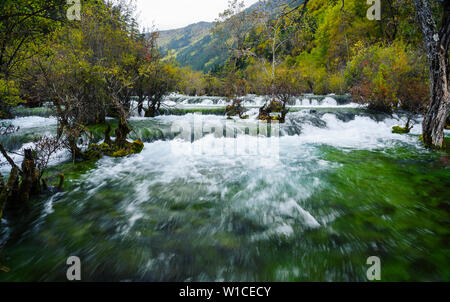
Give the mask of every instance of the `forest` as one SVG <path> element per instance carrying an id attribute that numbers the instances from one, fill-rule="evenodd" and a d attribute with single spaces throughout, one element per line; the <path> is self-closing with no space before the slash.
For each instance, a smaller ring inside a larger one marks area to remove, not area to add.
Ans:
<path id="1" fill-rule="evenodd" d="M 383 281 L 449 281 L 448 251 L 450 186 L 450 97 L 449 86 L 450 2 L 425 0 L 262 0 L 248 8 L 241 0 L 232 0 L 215 21 L 175 31 L 174 38 L 156 28 L 143 28 L 138 21 L 136 3 L 126 0 L 2 0 L 0 10 L 0 281 L 65 281 L 66 258 L 75 254 L 83 261 L 85 281 L 367 281 L 365 259 L 378 254 L 384 262 Z M 112 262 L 107 253 L 114 253 L 120 261 Z M 35 258 L 35 265 L 25 265 Z"/>

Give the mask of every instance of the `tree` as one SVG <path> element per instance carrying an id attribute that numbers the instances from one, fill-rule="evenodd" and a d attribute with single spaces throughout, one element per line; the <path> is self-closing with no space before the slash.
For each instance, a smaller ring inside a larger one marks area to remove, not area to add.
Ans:
<path id="1" fill-rule="evenodd" d="M 158 37 L 158 33 L 153 28 L 149 33 L 141 35 L 135 45 L 137 49 L 135 60 L 133 66 L 133 71 L 136 75 L 140 75 L 141 69 L 144 65 L 156 60 L 159 60 L 159 54 L 157 50 L 157 46 L 156 41 Z M 140 116 L 142 114 L 145 97 L 144 89 L 145 81 L 144 77 L 139 76 L 134 86 L 133 92 L 138 98 L 138 112 Z"/>
<path id="2" fill-rule="evenodd" d="M 178 82 L 178 77 L 176 74 L 176 67 L 172 64 L 164 63 L 159 60 L 150 62 L 142 66 L 140 73 L 143 83 L 143 89 L 144 95 L 147 100 L 147 107 L 145 110 L 145 117 L 154 117 L 160 114 L 159 110 L 161 106 L 163 98 L 170 92 L 174 90 Z"/>
<path id="3" fill-rule="evenodd" d="M 441 0 L 435 1 L 433 7 L 428 0 L 414 0 L 418 23 L 422 31 L 429 64 L 431 98 L 423 123 L 423 136 L 425 145 L 429 147 L 435 147 L 442 148 L 444 141 L 444 135 L 443 130 L 445 126 L 445 121 L 448 115 L 449 107 L 449 63 L 448 55 L 450 39 L 450 1 Z M 390 28 L 382 28 L 381 31 L 387 35 L 388 40 L 392 40 L 399 36 L 398 31 L 403 27 L 398 24 L 400 21 L 397 17 L 400 8 L 406 5 L 398 6 L 389 1 L 387 6 L 388 10 L 387 16 L 392 20 L 386 25 Z M 297 5 L 293 10 L 300 11 L 302 17 L 310 0 L 305 0 L 302 5 Z M 441 17 L 440 26 L 435 20 L 433 12 L 436 7 Z M 341 11 L 345 8 L 343 0 Z M 408 34 L 409 35 L 415 30 L 410 30 Z M 409 43 L 416 39 L 409 39 Z"/>
<path id="4" fill-rule="evenodd" d="M 352 94 L 355 100 L 366 105 L 367 103 L 370 110 L 392 114 L 394 109 L 403 109 L 413 113 L 423 113 L 429 95 L 427 69 L 426 62 L 416 59 L 420 56 L 417 51 L 413 51 L 401 42 L 396 42 L 387 46 L 383 44 L 377 44 L 367 47 L 362 43 L 357 43 L 350 52 L 354 53 L 347 65 L 344 75 L 344 79 Z"/>
<path id="5" fill-rule="evenodd" d="M 61 0 L 5 0 L 0 3 L 0 74 L 7 78 L 10 76 L 13 69 L 18 63 L 29 59 L 29 55 L 25 55 L 20 51 L 30 43 L 39 41 L 45 37 L 57 26 L 58 22 L 65 20 L 65 13 L 67 6 L 67 1 Z"/>
<path id="6" fill-rule="evenodd" d="M 16 82 L 12 80 L 7 80 L 0 78 L 0 118 L 8 118 L 10 114 L 9 113 L 10 108 L 18 105 L 23 102 L 20 96 L 20 92 Z"/>
<path id="7" fill-rule="evenodd" d="M 296 24 L 294 23 L 287 25 L 286 12 L 290 6 L 283 7 L 280 13 L 274 16 L 272 12 L 266 8 L 270 4 L 266 1 L 262 1 L 256 10 L 249 12 L 243 11 L 244 3 L 236 0 L 229 2 L 229 7 L 225 12 L 221 14 L 221 22 L 216 24 L 215 33 L 221 35 L 225 43 L 227 49 L 231 55 L 230 60 L 235 60 L 235 65 L 239 66 L 239 60 L 244 60 L 248 58 L 254 58 L 261 66 L 272 83 L 276 76 L 276 67 L 279 63 L 278 56 L 282 50 L 282 46 L 291 38 L 290 34 L 295 31 Z M 267 66 L 270 62 L 270 68 Z"/>
<path id="8" fill-rule="evenodd" d="M 58 120 L 58 137 L 64 138 L 64 144 L 70 151 L 74 158 L 83 158 L 87 156 L 83 151 L 89 144 L 89 132 L 87 126 L 104 123 L 107 113 L 119 118 L 119 126 L 116 135 L 115 145 L 121 149 L 126 143 L 126 137 L 131 130 L 127 124 L 130 108 L 132 92 L 140 77 L 139 70 L 143 64 L 140 40 L 141 36 L 134 27 L 134 21 L 128 17 L 128 7 L 101 2 L 90 5 L 86 4 L 83 8 L 81 21 L 61 27 L 53 33 L 53 37 L 43 47 L 43 53 L 32 60 L 33 64 L 29 65 L 24 82 L 32 82 L 36 88 L 33 92 L 38 94 L 38 98 L 52 100 L 55 110 L 55 115 Z M 82 135 L 84 144 L 80 145 Z"/>
<path id="9" fill-rule="evenodd" d="M 24 13 L 10 1 L 0 4 L 8 9 L 0 17 L 0 21 L 22 18 L 23 22 L 29 18 L 43 18 L 50 23 L 48 28 L 52 33 L 51 38 L 44 40 L 34 36 L 28 48 L 21 48 L 22 42 L 17 45 L 9 43 L 6 38 L 2 40 L 0 34 L 0 43 L 18 51 L 1 53 L 2 61 L 7 55 L 14 65 L 2 64 L 3 72 L 0 76 L 0 97 L 10 104 L 17 103 L 18 88 L 7 79 L 2 79 L 5 74 L 11 76 L 12 65 L 16 72 L 15 76 L 26 90 L 25 94 L 32 98 L 52 101 L 58 121 L 58 129 L 56 137 L 47 137 L 35 138 L 35 148 L 24 150 L 23 160 L 20 166 L 9 156 L 9 152 L 0 143 L 0 152 L 12 169 L 6 184 L 0 174 L 0 216 L 7 201 L 24 202 L 44 191 L 47 187 L 46 180 L 42 178 L 51 156 L 63 147 L 69 149 L 74 158 L 89 159 L 98 159 L 103 153 L 113 156 L 124 156 L 141 151 L 144 146 L 142 142 L 138 140 L 132 143 L 127 141 L 127 136 L 131 130 L 127 122 L 130 111 L 130 104 L 133 87 L 141 76 L 140 72 L 143 62 L 138 41 L 141 36 L 132 17 L 132 8 L 124 1 L 85 1 L 83 8 L 83 15 L 81 21 L 55 26 L 55 22 L 38 12 L 34 13 L 27 10 L 42 6 L 48 7 L 39 1 L 35 7 L 30 1 L 22 0 L 18 3 L 27 5 Z M 119 121 L 115 134 L 116 138 L 113 143 L 110 138 L 110 126 L 105 133 L 105 143 L 103 148 L 94 144 L 90 144 L 88 125 L 104 123 L 107 111 L 115 113 Z M 7 22 L 14 28 L 21 28 L 22 23 Z M 2 126 L 1 135 L 9 133 L 8 126 L 4 131 Z M 16 58 L 26 58 L 26 64 L 18 64 L 22 60 Z M 31 34 L 21 30 L 20 35 Z M 59 181 L 61 187 L 63 178 Z"/>
<path id="10" fill-rule="evenodd" d="M 450 1 L 441 1 L 442 15 L 441 25 L 439 29 L 434 19 L 431 6 L 428 0 L 414 0 L 418 21 L 422 30 L 426 49 L 428 55 L 431 89 L 431 100 L 423 122 L 423 137 L 425 145 L 429 147 L 433 147 L 442 148 L 444 141 L 444 132 L 443 132 L 448 114 L 450 103 L 450 97 L 449 88 L 450 82 L 449 75 L 450 69 L 448 56 L 450 40 Z"/>
<path id="11" fill-rule="evenodd" d="M 9 114 L 9 109 L 23 101 L 20 94 L 20 87 L 16 79 L 16 72 L 18 68 L 40 52 L 39 47 L 35 47 L 52 31 L 63 21 L 65 17 L 64 13 L 67 6 L 66 0 L 4 0 L 0 2 L 0 116 L 7 117 Z"/>
<path id="12" fill-rule="evenodd" d="M 246 43 L 250 33 L 256 24 L 259 16 L 259 11 L 244 11 L 245 5 L 244 1 L 236 0 L 230 0 L 228 3 L 228 8 L 222 13 L 216 21 L 215 27 L 213 30 L 214 35 L 218 36 L 223 43 L 222 46 L 229 56 L 222 71 L 224 78 L 224 93 L 227 98 L 232 101 L 231 105 L 227 107 L 227 112 L 228 116 L 235 115 L 242 117 L 245 110 L 241 105 L 241 97 L 246 94 L 245 76 L 242 71 L 246 66 L 246 60 L 252 53 Z"/>
<path id="13" fill-rule="evenodd" d="M 287 17 L 287 13 L 292 6 L 288 5 L 279 8 L 279 12 L 274 13 L 267 8 L 270 2 L 262 1 L 257 9 L 251 12 L 240 11 L 243 5 L 239 6 L 237 1 L 232 1 L 228 10 L 223 13 L 221 18 L 226 18 L 221 26 L 226 29 L 228 25 L 233 30 L 228 30 L 229 49 L 231 53 L 230 61 L 233 62 L 237 69 L 244 64 L 240 63 L 241 61 L 258 64 L 263 71 L 266 77 L 263 87 L 262 93 L 272 96 L 260 110 L 259 119 L 270 120 L 272 111 L 282 114 L 280 120 L 284 121 L 286 113 L 286 105 L 291 96 L 287 97 L 287 94 L 295 93 L 286 82 L 277 80 L 277 68 L 281 62 L 280 58 L 284 51 L 284 46 L 292 37 L 297 28 L 297 22 L 291 22 Z M 240 112 L 240 102 L 234 98 L 232 107 L 234 111 Z M 282 96 L 281 100 L 278 96 Z"/>

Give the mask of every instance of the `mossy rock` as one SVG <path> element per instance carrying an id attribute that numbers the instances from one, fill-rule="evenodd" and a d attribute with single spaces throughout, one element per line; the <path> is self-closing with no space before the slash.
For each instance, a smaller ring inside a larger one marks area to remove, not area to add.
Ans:
<path id="1" fill-rule="evenodd" d="M 239 114 L 239 111 L 237 107 L 236 109 L 236 107 L 232 105 L 228 105 L 227 107 L 226 105 L 226 114 L 228 117 L 235 116 Z"/>
<path id="2" fill-rule="evenodd" d="M 128 151 L 124 149 L 121 149 L 115 152 L 113 152 L 111 156 L 116 158 L 120 157 L 124 157 L 130 155 L 130 151 L 129 153 Z"/>
<path id="3" fill-rule="evenodd" d="M 113 157 L 124 157 L 129 155 L 141 153 L 144 148 L 144 143 L 140 140 L 136 140 L 132 143 L 127 143 L 125 147 L 119 150 L 114 151 L 111 155 Z"/>
<path id="4" fill-rule="evenodd" d="M 140 140 L 135 140 L 132 144 L 133 148 L 133 152 L 136 154 L 142 152 L 142 151 L 144 148 L 144 143 Z"/>
<path id="5" fill-rule="evenodd" d="M 278 121 L 282 122 L 282 117 L 277 115 L 272 116 L 264 114 L 260 114 L 258 117 L 259 120 L 268 121 L 268 122 L 273 121 Z"/>
<path id="6" fill-rule="evenodd" d="M 444 128 L 447 130 L 450 130 L 450 125 L 448 125 Z"/>
<path id="7" fill-rule="evenodd" d="M 100 150 L 104 153 L 110 152 L 112 149 L 107 143 L 103 143 L 99 145 Z"/>
<path id="8" fill-rule="evenodd" d="M 98 160 L 103 157 L 103 152 L 101 151 L 99 146 L 95 144 L 91 144 L 88 149 L 88 150 L 83 153 L 83 155 L 84 159 L 89 160 Z"/>
<path id="9" fill-rule="evenodd" d="M 410 133 L 410 131 L 411 129 L 406 127 L 394 126 L 392 129 L 392 133 L 399 134 L 406 134 Z"/>
<path id="10" fill-rule="evenodd" d="M 144 148 L 144 143 L 140 140 L 136 140 L 131 143 L 126 141 L 125 146 L 120 148 L 116 146 L 111 146 L 106 143 L 103 143 L 99 145 L 95 144 L 91 144 L 86 152 L 83 153 L 83 158 L 86 160 L 97 160 L 101 158 L 104 154 L 111 157 L 124 157 L 133 154 L 141 153 Z"/>

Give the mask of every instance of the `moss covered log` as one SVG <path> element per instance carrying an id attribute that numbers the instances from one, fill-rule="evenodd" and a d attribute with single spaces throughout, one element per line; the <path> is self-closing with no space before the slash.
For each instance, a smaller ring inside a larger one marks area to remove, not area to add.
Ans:
<path id="1" fill-rule="evenodd" d="M 410 133 L 410 131 L 411 129 L 406 127 L 394 126 L 392 129 L 392 133 L 399 134 L 406 134 Z"/>

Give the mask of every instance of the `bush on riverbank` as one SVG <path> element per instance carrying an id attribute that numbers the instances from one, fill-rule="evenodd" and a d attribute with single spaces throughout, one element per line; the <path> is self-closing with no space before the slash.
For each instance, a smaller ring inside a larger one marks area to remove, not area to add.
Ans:
<path id="1" fill-rule="evenodd" d="M 368 108 L 375 111 L 390 113 L 395 109 L 402 109 L 416 113 L 423 112 L 425 105 L 429 98 L 429 92 L 428 77 L 426 67 L 422 60 L 417 60 L 417 53 L 407 49 L 407 47 L 400 43 L 386 46 L 380 44 L 365 48 L 359 42 L 353 50 L 356 54 L 348 64 L 345 74 L 346 81 L 356 101 L 363 103 L 368 103 Z"/>
<path id="2" fill-rule="evenodd" d="M 25 102 L 20 98 L 19 89 L 15 81 L 9 80 L 4 79 L 0 73 L 0 119 L 6 119 L 12 117 L 11 113 L 11 109 L 19 104 Z"/>

